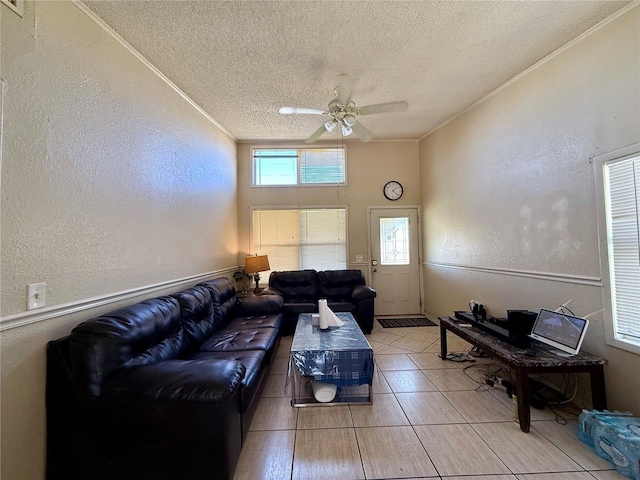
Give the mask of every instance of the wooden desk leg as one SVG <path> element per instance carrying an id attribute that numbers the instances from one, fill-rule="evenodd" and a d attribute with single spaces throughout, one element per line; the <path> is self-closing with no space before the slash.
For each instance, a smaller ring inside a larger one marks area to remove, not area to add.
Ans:
<path id="1" fill-rule="evenodd" d="M 528 381 L 528 373 L 518 368 L 515 370 L 516 376 L 516 390 L 519 422 L 521 430 L 527 434 L 530 430 L 530 401 L 529 399 L 530 395 Z"/>
<path id="2" fill-rule="evenodd" d="M 592 400 L 592 405 L 595 410 L 603 410 L 607 409 L 607 404 L 603 366 L 602 365 L 598 367 L 590 370 L 590 377 Z"/>
<path id="3" fill-rule="evenodd" d="M 447 330 L 441 321 L 440 326 L 440 338 L 441 352 L 440 356 L 442 360 L 446 360 L 447 354 Z"/>

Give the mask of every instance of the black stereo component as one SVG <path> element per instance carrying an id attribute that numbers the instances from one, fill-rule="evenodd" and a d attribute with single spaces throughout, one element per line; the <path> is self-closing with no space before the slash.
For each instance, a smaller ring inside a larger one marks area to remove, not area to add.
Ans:
<path id="1" fill-rule="evenodd" d="M 529 348 L 531 340 L 528 336 L 535 321 L 537 313 L 519 310 L 510 310 L 509 318 L 496 318 L 486 314 L 486 319 L 477 320 L 472 312 L 455 311 L 454 315 L 456 319 L 469 323 L 474 326 L 493 335 L 510 344 L 519 348 Z"/>
<path id="2" fill-rule="evenodd" d="M 537 317 L 538 313 L 536 312 L 525 310 L 507 310 L 507 328 L 529 335 L 531 332 Z"/>

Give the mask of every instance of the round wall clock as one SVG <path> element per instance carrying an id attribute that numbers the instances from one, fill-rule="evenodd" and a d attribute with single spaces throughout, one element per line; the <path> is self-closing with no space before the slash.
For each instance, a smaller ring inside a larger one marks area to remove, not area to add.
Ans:
<path id="1" fill-rule="evenodd" d="M 403 188 L 401 184 L 397 181 L 390 181 L 385 184 L 383 190 L 384 196 L 388 199 L 394 201 L 399 199 L 403 194 Z"/>

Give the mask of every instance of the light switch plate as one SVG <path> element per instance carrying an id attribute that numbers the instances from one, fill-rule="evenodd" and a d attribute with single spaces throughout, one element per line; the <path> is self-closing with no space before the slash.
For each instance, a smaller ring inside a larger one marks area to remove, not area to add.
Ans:
<path id="1" fill-rule="evenodd" d="M 355 257 L 355 261 L 358 262 L 362 262 L 363 260 L 363 256 L 361 255 L 356 255 Z"/>
<path id="2" fill-rule="evenodd" d="M 38 283 L 34 284 L 29 284 L 27 290 L 27 310 L 30 310 L 44 307 L 46 298 L 45 295 L 46 287 L 46 283 Z"/>

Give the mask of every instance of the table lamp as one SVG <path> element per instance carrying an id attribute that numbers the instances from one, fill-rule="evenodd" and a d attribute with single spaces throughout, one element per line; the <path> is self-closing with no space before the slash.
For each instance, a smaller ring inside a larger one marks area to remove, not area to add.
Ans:
<path id="1" fill-rule="evenodd" d="M 252 275 L 255 282 L 255 291 L 259 290 L 259 282 L 261 278 L 259 272 L 266 271 L 270 270 L 270 267 L 267 255 L 258 255 L 246 257 L 245 262 L 245 270 L 248 274 Z"/>

